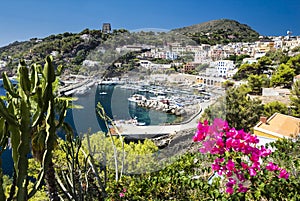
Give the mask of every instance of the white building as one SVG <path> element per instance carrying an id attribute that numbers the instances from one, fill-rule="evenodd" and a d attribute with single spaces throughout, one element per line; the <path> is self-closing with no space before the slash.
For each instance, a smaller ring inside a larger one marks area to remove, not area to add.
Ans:
<path id="1" fill-rule="evenodd" d="M 219 61 L 212 62 L 210 63 L 210 67 L 213 67 L 217 69 L 218 75 L 218 76 L 223 77 L 228 77 L 228 72 L 229 70 L 233 70 L 235 67 L 234 62 L 230 60 L 217 60 Z"/>
<path id="2" fill-rule="evenodd" d="M 139 62 L 142 67 L 149 69 L 151 68 L 152 62 L 147 60 L 140 60 Z"/>
<path id="3" fill-rule="evenodd" d="M 0 60 L 0 68 L 2 68 L 6 66 L 7 64 L 7 62 L 2 60 Z"/>
<path id="4" fill-rule="evenodd" d="M 257 59 L 253 58 L 244 58 L 242 62 L 243 63 L 245 63 L 252 64 L 257 62 Z"/>

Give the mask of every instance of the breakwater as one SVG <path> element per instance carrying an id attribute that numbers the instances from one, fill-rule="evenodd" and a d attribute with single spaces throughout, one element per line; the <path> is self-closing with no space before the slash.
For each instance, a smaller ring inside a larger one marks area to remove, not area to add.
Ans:
<path id="1" fill-rule="evenodd" d="M 165 112 L 171 114 L 173 114 L 177 116 L 181 116 L 186 114 L 185 108 L 172 104 L 171 105 L 169 100 L 162 100 L 144 99 L 146 100 L 141 100 L 137 102 L 137 105 L 140 107 L 144 107 L 149 109 L 153 109 L 159 111 Z"/>

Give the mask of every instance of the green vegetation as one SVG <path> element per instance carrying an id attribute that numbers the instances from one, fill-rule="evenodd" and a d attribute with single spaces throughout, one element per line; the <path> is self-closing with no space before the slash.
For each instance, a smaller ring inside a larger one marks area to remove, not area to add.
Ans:
<path id="1" fill-rule="evenodd" d="M 171 31 L 182 34 L 187 36 L 199 44 L 208 44 L 212 45 L 221 44 L 227 44 L 231 42 L 253 42 L 258 40 L 259 34 L 248 26 L 244 24 L 240 24 L 239 22 L 233 20 L 226 19 L 214 20 L 207 22 L 186 27 L 175 29 Z"/>
<path id="2" fill-rule="evenodd" d="M 246 131 L 250 131 L 253 126 L 257 123 L 261 114 L 263 110 L 263 107 L 260 101 L 256 99 L 252 100 L 250 98 L 247 94 L 248 94 L 250 90 L 247 86 L 243 85 L 240 87 L 229 87 L 226 91 L 225 97 L 220 97 L 217 102 L 213 105 L 207 108 L 201 118 L 202 121 L 206 119 L 212 122 L 216 118 L 220 118 L 224 119 L 228 122 L 231 127 L 235 127 L 237 129 L 243 129 Z"/>
<path id="3" fill-rule="evenodd" d="M 295 82 L 291 91 L 292 94 L 290 98 L 291 100 L 291 106 L 290 106 L 292 110 L 292 115 L 296 117 L 300 118 L 300 82 L 299 80 Z"/>
<path id="4" fill-rule="evenodd" d="M 33 196 L 41 185 L 41 181 L 45 178 L 50 199 L 55 200 L 59 200 L 55 184 L 55 177 L 52 159 L 52 152 L 56 145 L 57 130 L 63 127 L 64 123 L 63 121 L 66 114 L 66 110 L 68 106 L 68 101 L 56 97 L 55 92 L 55 87 L 57 84 L 56 75 L 61 69 L 61 67 L 58 68 L 58 72 L 55 72 L 51 57 L 46 57 L 44 67 L 35 64 L 28 68 L 24 62 L 20 62 L 18 69 L 18 84 L 15 88 L 4 72 L 3 77 L 3 84 L 7 92 L 5 97 L 1 97 L 0 110 L 0 124 L 1 130 L 0 134 L 1 142 L 1 153 L 9 147 L 8 138 L 10 140 L 14 165 L 14 172 L 13 181 L 10 189 L 9 196 L 6 196 L 3 188 L 2 177 L 2 170 L 0 171 L 1 175 L 0 184 L 0 200 L 10 199 L 25 200 Z M 41 169 L 39 175 L 35 178 L 36 182 L 30 192 L 28 186 L 28 155 L 31 153 L 40 164 Z M 0 165 L 3 163 L 0 160 Z"/>
<path id="5" fill-rule="evenodd" d="M 104 34 L 99 30 L 90 30 L 86 29 L 81 32 L 77 34 L 69 33 L 67 32 L 63 34 L 51 35 L 43 39 L 34 38 L 29 41 L 21 42 L 16 42 L 9 45 L 5 47 L 0 48 L 0 59 L 8 62 L 6 70 L 11 73 L 14 68 L 18 63 L 20 58 L 26 60 L 26 64 L 30 65 L 34 63 L 43 63 L 43 58 L 50 54 L 53 54 L 54 60 L 58 65 L 63 63 L 65 67 L 72 71 L 74 67 L 81 64 L 86 57 L 90 51 L 94 49 L 110 37 L 111 35 Z M 117 34 L 118 32 L 114 33 Z"/>

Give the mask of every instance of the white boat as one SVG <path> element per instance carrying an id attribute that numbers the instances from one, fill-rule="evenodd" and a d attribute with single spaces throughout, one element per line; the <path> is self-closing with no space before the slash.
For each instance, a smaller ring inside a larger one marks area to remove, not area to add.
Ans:
<path id="1" fill-rule="evenodd" d="M 144 122 L 138 122 L 137 125 L 140 126 L 145 126 L 147 124 Z"/>
<path id="2" fill-rule="evenodd" d="M 146 101 L 148 99 L 144 96 L 139 94 L 134 94 L 132 97 L 128 98 L 128 101 L 137 103 L 142 101 Z"/>
<path id="3" fill-rule="evenodd" d="M 107 93 L 108 92 L 103 92 L 105 91 L 98 93 L 101 95 L 106 95 Z"/>

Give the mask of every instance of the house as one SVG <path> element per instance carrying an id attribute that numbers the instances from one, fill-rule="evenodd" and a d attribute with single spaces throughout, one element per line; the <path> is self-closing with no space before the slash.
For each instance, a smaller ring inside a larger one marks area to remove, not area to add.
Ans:
<path id="1" fill-rule="evenodd" d="M 195 70 L 195 64 L 190 62 L 191 63 L 186 63 L 184 66 L 184 72 L 187 72 Z"/>
<path id="2" fill-rule="evenodd" d="M 139 61 L 140 65 L 141 66 L 145 68 L 150 69 L 152 64 L 152 62 L 147 60 L 141 60 Z"/>
<path id="3" fill-rule="evenodd" d="M 254 134 L 259 137 L 263 137 L 273 139 L 287 138 L 299 136 L 300 132 L 299 127 L 300 129 L 300 118 L 293 117 L 291 116 L 278 113 L 274 113 L 268 120 L 265 116 L 260 118 L 260 122 L 254 127 Z"/>
<path id="4" fill-rule="evenodd" d="M 210 67 L 212 67 L 216 68 L 218 72 L 218 76 L 222 77 L 226 77 L 228 76 L 227 74 L 229 70 L 233 70 L 235 66 L 233 61 L 229 60 L 217 60 L 219 61 L 212 62 L 210 63 Z"/>

